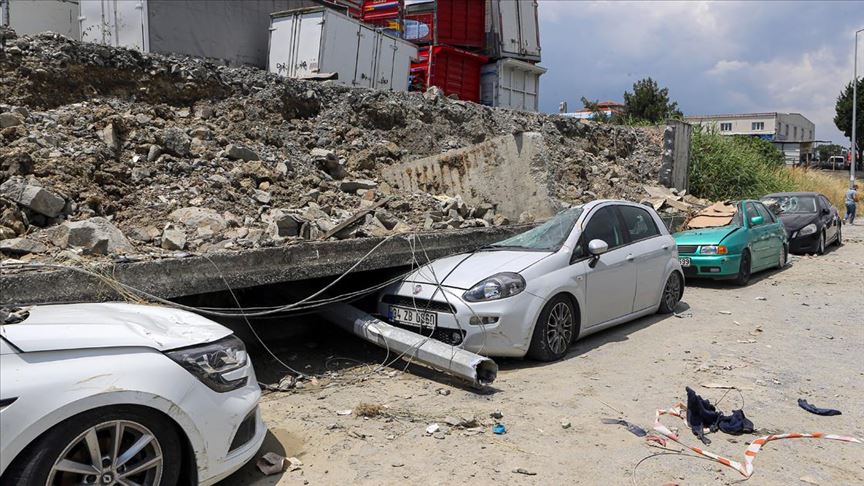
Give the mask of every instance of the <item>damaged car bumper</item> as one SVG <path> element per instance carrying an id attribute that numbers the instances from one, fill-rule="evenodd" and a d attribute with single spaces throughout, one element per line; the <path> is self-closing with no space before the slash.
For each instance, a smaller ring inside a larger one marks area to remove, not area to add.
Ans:
<path id="1" fill-rule="evenodd" d="M 679 259 L 690 263 L 687 265 L 681 264 L 685 277 L 710 278 L 722 279 L 727 278 L 734 278 L 739 272 L 741 258 L 741 254 L 733 255 L 695 255 L 679 254 Z"/>
<path id="2" fill-rule="evenodd" d="M 503 299 L 481 302 L 467 302 L 461 297 L 466 289 L 406 281 L 389 286 L 380 296 L 377 308 L 378 316 L 392 325 L 417 332 L 481 355 L 509 357 L 523 357 L 528 350 L 535 322 L 544 304 L 544 300 L 527 292 Z"/>

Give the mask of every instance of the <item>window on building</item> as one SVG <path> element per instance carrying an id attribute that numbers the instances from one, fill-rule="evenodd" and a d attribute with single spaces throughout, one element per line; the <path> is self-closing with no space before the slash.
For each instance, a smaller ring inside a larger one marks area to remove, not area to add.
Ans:
<path id="1" fill-rule="evenodd" d="M 732 123 L 720 123 L 720 131 L 731 131 L 732 129 Z"/>
<path id="2" fill-rule="evenodd" d="M 751 125 L 751 130 L 754 131 L 759 131 L 764 130 L 765 126 L 764 122 L 752 122 Z"/>
<path id="3" fill-rule="evenodd" d="M 789 135 L 789 125 L 787 125 L 789 124 L 785 125 L 785 136 L 788 137 Z"/>
<path id="4" fill-rule="evenodd" d="M 796 126 L 797 127 L 793 127 L 793 140 L 797 140 L 798 136 L 798 127 Z"/>

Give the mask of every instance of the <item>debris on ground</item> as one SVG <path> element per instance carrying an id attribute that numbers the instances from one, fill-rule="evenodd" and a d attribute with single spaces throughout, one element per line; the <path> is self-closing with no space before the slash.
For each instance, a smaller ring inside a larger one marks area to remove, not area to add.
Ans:
<path id="1" fill-rule="evenodd" d="M 377 417 L 383 414 L 385 407 L 379 404 L 365 403 L 359 403 L 354 409 L 354 413 L 357 417 L 361 417 L 372 418 Z"/>
<path id="2" fill-rule="evenodd" d="M 265 475 L 272 475 L 284 472 L 287 465 L 286 458 L 273 452 L 267 452 L 261 457 L 257 461 L 256 465 L 261 472 Z"/>
<path id="3" fill-rule="evenodd" d="M 822 416 L 834 416 L 843 414 L 839 410 L 833 409 L 815 407 L 809 403 L 804 399 L 799 398 L 797 402 L 800 407 L 805 410 L 811 413 Z"/>
<path id="4" fill-rule="evenodd" d="M 505 425 L 499 423 L 494 425 L 492 429 L 493 433 L 497 435 L 501 435 L 506 434 L 507 430 Z"/>
<path id="5" fill-rule="evenodd" d="M 525 475 L 529 476 L 533 476 L 537 475 L 537 473 L 532 471 L 530 471 L 524 468 L 518 468 L 512 471 L 514 472 L 512 473 Z"/>
<path id="6" fill-rule="evenodd" d="M 648 434 L 643 428 L 639 426 L 622 419 L 602 418 L 601 422 L 605 424 L 616 425 L 620 425 L 626 427 L 627 430 L 633 434 L 639 437 L 644 437 Z"/>

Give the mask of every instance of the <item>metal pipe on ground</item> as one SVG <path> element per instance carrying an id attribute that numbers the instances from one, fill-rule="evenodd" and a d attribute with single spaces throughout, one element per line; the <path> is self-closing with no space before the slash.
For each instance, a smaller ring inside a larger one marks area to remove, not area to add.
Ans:
<path id="1" fill-rule="evenodd" d="M 376 318 L 350 305 L 342 303 L 336 303 L 323 307 L 319 313 L 322 317 L 348 331 L 372 343 L 397 353 L 403 353 L 412 360 L 467 381 L 474 387 L 481 387 L 493 383 L 497 376 L 498 365 L 491 359 L 416 333 L 398 328 Z"/>

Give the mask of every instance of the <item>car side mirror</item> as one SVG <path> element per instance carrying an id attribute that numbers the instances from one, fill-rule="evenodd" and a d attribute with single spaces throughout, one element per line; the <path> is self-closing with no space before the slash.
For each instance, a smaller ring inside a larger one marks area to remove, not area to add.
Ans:
<path id="1" fill-rule="evenodd" d="M 757 226 L 763 224 L 764 220 L 765 219 L 761 216 L 755 216 L 750 219 L 751 226 Z"/>
<path id="2" fill-rule="evenodd" d="M 590 241 L 588 247 L 589 253 L 593 256 L 598 257 L 602 254 L 608 252 L 608 245 L 604 240 L 595 239 Z"/>
<path id="3" fill-rule="evenodd" d="M 829 215 L 831 212 L 829 209 L 825 208 L 824 207 L 821 211 L 821 214 L 825 215 Z"/>

